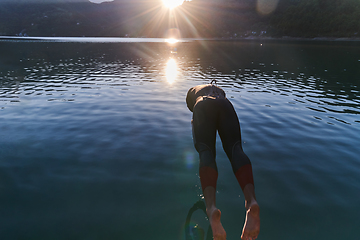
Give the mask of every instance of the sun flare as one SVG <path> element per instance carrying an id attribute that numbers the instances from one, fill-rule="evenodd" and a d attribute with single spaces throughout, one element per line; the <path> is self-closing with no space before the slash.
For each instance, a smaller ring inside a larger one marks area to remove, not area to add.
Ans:
<path id="1" fill-rule="evenodd" d="M 184 0 L 162 0 L 163 4 L 168 8 L 172 9 L 183 4 Z"/>
<path id="2" fill-rule="evenodd" d="M 174 44 L 179 42 L 179 40 L 172 38 L 168 38 L 170 39 L 165 39 L 165 43 L 166 42 L 170 44 Z"/>

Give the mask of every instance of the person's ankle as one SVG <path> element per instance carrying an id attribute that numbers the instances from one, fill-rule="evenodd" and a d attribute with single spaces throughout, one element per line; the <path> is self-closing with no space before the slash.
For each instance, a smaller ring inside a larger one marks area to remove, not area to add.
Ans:
<path id="1" fill-rule="evenodd" d="M 256 200 L 257 199 L 252 198 L 254 199 L 249 200 L 245 200 L 245 208 L 248 210 L 252 208 L 253 206 L 257 206 L 256 207 L 258 210 L 259 206 Z"/>
<path id="2" fill-rule="evenodd" d="M 214 206 L 212 206 L 208 208 L 206 208 L 206 212 L 209 218 L 214 212 L 215 211 L 217 210 L 216 206 L 212 205 Z"/>

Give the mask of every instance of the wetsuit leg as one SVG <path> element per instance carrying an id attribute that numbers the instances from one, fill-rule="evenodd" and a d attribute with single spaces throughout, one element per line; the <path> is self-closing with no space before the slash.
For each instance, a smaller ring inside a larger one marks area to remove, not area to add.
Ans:
<path id="1" fill-rule="evenodd" d="M 241 135 L 240 124 L 236 113 L 232 105 L 228 99 L 221 99 L 217 101 L 221 104 L 218 124 L 217 128 L 225 151 L 231 163 L 233 171 L 242 189 L 249 183 L 254 184 L 253 181 L 252 169 L 250 160 L 243 150 L 241 144 Z"/>
<path id="2" fill-rule="evenodd" d="M 204 100 L 199 102 L 198 102 L 194 108 L 192 125 L 193 127 L 193 134 L 194 144 L 196 149 L 199 154 L 200 161 L 199 168 L 199 172 L 201 184 L 203 190 L 208 186 L 216 187 L 217 178 L 218 176 L 216 163 L 215 159 L 216 153 L 215 147 L 216 137 L 216 125 L 217 116 L 216 111 L 212 108 L 212 104 L 213 100 Z"/>

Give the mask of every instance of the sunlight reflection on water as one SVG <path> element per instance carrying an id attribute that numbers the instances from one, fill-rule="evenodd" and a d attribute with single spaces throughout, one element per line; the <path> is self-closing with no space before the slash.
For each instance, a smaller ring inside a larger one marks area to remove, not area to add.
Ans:
<path id="1" fill-rule="evenodd" d="M 170 58 L 172 59 L 169 59 L 166 65 L 166 77 L 167 81 L 171 84 L 176 80 L 177 74 L 177 64 L 175 60 L 176 59 Z"/>

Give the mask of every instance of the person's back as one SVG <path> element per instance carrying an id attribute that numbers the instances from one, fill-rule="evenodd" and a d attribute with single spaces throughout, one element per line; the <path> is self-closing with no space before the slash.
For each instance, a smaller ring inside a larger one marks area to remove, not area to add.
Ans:
<path id="1" fill-rule="evenodd" d="M 205 85 L 199 85 L 189 89 L 186 99 L 187 105 L 190 111 L 193 112 L 194 107 L 198 101 L 203 100 L 204 96 L 206 98 L 226 98 L 226 95 L 224 91 L 220 88 L 212 84 L 207 84 Z"/>

